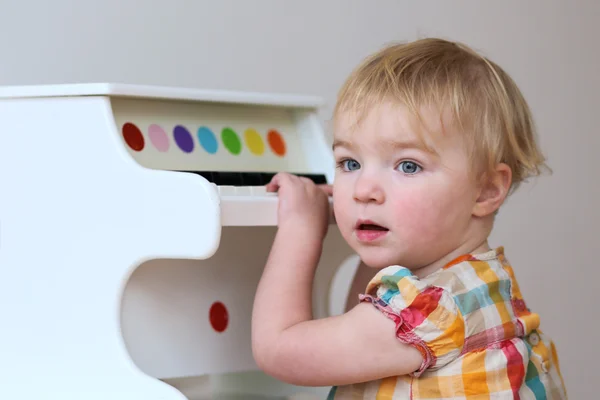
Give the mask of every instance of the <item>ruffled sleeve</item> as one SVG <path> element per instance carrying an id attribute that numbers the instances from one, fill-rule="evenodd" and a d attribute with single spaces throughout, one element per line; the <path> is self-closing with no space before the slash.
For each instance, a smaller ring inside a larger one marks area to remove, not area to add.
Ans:
<path id="1" fill-rule="evenodd" d="M 390 266 L 380 271 L 369 283 L 365 294 L 360 296 L 360 301 L 366 301 L 371 303 L 386 316 L 396 322 L 395 335 L 402 342 L 413 346 L 419 350 L 423 356 L 423 362 L 419 370 L 411 374 L 418 377 L 427 369 L 438 369 L 454 360 L 461 354 L 465 339 L 465 326 L 463 317 L 451 294 L 442 288 L 425 283 L 412 274 L 410 270 L 404 267 L 396 266 Z"/>

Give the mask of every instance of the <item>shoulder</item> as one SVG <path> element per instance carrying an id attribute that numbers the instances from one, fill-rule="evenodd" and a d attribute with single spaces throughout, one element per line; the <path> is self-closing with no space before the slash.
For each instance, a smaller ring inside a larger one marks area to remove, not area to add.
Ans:
<path id="1" fill-rule="evenodd" d="M 462 351 L 465 339 L 465 328 L 463 316 L 452 295 L 447 289 L 416 277 L 409 269 L 399 266 L 390 266 L 378 272 L 368 285 L 365 294 L 360 296 L 361 302 L 368 302 L 372 304 L 383 314 L 395 322 L 396 330 L 395 335 L 398 340 L 416 347 L 423 354 L 424 362 L 422 368 L 415 373 L 416 377 L 426 369 L 439 368 L 456 358 Z"/>
<path id="2" fill-rule="evenodd" d="M 453 296 L 457 305 L 467 314 L 468 304 L 479 303 L 486 303 L 490 305 L 499 300 L 510 302 L 514 295 L 513 291 L 514 279 L 512 272 L 504 258 L 502 247 L 477 255 L 466 255 L 459 258 L 424 279 L 429 284 L 442 287 Z"/>
<path id="3" fill-rule="evenodd" d="M 419 278 L 413 274 L 411 270 L 405 267 L 394 265 L 385 268 L 379 271 L 371 280 L 368 284 L 365 293 L 361 298 L 367 300 L 375 298 L 379 299 L 387 304 L 397 311 L 400 311 L 408 307 L 420 307 L 426 305 L 422 303 L 426 300 L 430 308 L 433 306 L 444 306 L 449 311 L 458 311 L 453 292 L 456 285 L 452 283 L 456 280 L 455 271 L 438 275 L 433 279 L 429 277 L 425 278 Z"/>
<path id="4" fill-rule="evenodd" d="M 407 268 L 399 266 L 390 266 L 379 271 L 373 279 L 368 283 L 365 295 L 361 296 L 362 301 L 374 301 L 388 308 L 394 313 L 403 314 L 405 321 L 409 310 L 428 310 L 428 315 L 436 309 L 443 311 L 444 315 L 451 314 L 460 317 L 458 308 L 450 291 L 443 287 L 434 283 L 419 279 Z M 433 314 L 432 318 L 438 318 L 440 314 Z"/>

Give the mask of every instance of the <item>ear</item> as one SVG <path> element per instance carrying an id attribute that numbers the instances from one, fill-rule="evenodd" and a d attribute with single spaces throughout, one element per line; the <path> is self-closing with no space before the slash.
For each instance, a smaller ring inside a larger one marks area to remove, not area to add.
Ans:
<path id="1" fill-rule="evenodd" d="M 508 164 L 500 163 L 492 173 L 485 174 L 481 183 L 479 196 L 473 209 L 473 216 L 482 217 L 495 213 L 500 207 L 505 200 L 512 182 L 512 172 Z"/>

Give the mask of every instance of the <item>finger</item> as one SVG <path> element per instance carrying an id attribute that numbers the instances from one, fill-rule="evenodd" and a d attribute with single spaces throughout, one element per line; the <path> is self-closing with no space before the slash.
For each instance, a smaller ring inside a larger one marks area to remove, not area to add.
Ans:
<path id="1" fill-rule="evenodd" d="M 280 172 L 273 176 L 273 177 L 269 183 L 265 185 L 268 192 L 276 192 L 285 182 L 290 180 L 290 178 L 289 174 L 282 172 Z"/>
<path id="2" fill-rule="evenodd" d="M 268 192 L 276 192 L 278 189 L 280 185 L 280 178 L 276 178 L 275 175 L 271 180 L 270 182 L 265 185 L 267 193 Z"/>

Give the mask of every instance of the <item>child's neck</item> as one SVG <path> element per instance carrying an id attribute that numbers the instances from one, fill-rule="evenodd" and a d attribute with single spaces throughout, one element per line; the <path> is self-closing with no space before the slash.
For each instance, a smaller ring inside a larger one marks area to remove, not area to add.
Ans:
<path id="1" fill-rule="evenodd" d="M 459 257 L 466 254 L 477 254 L 486 252 L 491 250 L 488 242 L 488 238 L 491 232 L 493 225 L 493 219 L 489 219 L 485 220 L 476 220 L 471 226 L 470 232 L 466 236 L 468 239 L 455 248 L 454 250 L 443 256 L 433 263 L 428 265 L 411 270 L 416 277 L 423 278 L 442 268 L 449 263 Z"/>
<path id="2" fill-rule="evenodd" d="M 419 278 L 423 278 L 429 275 L 442 268 L 452 261 L 461 256 L 467 254 L 474 254 L 483 253 L 491 250 L 491 249 L 486 239 L 485 241 L 474 247 L 474 245 L 468 245 L 462 246 L 458 248 L 454 251 L 441 258 L 435 262 L 426 266 L 415 269 L 412 270 L 413 274 Z"/>

